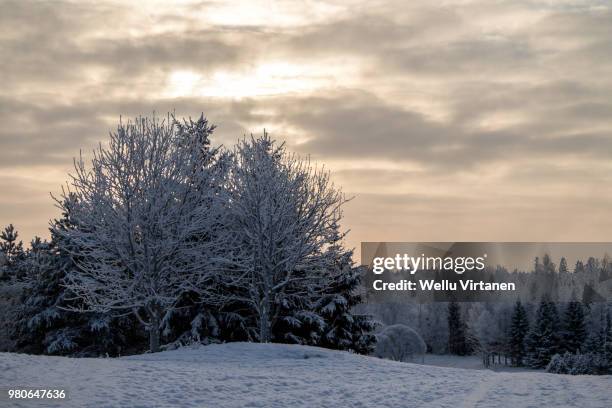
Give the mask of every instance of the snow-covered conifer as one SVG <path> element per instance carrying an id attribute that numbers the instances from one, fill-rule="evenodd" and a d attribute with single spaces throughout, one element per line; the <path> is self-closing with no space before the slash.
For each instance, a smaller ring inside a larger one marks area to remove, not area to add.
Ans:
<path id="1" fill-rule="evenodd" d="M 578 353 L 580 350 L 586 338 L 585 317 L 582 303 L 572 299 L 568 304 L 565 311 L 563 323 L 563 331 L 562 335 L 564 344 L 563 343 L 563 348 L 571 353 Z"/>
<path id="2" fill-rule="evenodd" d="M 25 253 L 22 241 L 18 240 L 19 235 L 13 224 L 9 224 L 4 230 L 0 232 L 0 256 L 1 260 L 0 265 L 0 279 L 12 279 L 10 278 L 24 279 L 26 272 L 23 263 L 25 259 Z"/>
<path id="3" fill-rule="evenodd" d="M 560 322 L 556 306 L 554 303 L 547 298 L 543 298 L 540 303 L 536 316 L 528 333 L 526 339 L 526 364 L 534 368 L 543 368 L 547 366 L 553 355 L 558 353 L 561 349 L 561 331 Z"/>
<path id="4" fill-rule="evenodd" d="M 511 325 L 509 336 L 509 345 L 512 364 L 516 366 L 522 366 L 525 355 L 525 338 L 529 329 L 529 324 L 527 314 L 524 308 L 520 301 L 517 301 L 513 310 Z"/>
<path id="5" fill-rule="evenodd" d="M 124 354 L 129 351 L 140 351 L 139 345 L 143 342 L 138 336 L 135 329 L 137 322 L 127 317 L 117 318 L 101 313 L 81 313 L 65 310 L 79 306 L 80 299 L 73 299 L 74 295 L 64 286 L 63 282 L 67 272 L 76 267 L 73 257 L 78 251 L 57 231 L 77 228 L 71 219 L 70 210 L 75 204 L 72 197 L 68 197 L 68 201 L 64 205 L 65 211 L 60 219 L 54 221 L 51 226 L 51 242 L 33 239 L 25 261 L 31 276 L 22 296 L 22 305 L 17 315 L 13 335 L 18 350 L 24 352 L 61 355 L 91 356 Z M 71 247 L 72 256 L 63 248 Z"/>
<path id="6" fill-rule="evenodd" d="M 448 304 L 447 317 L 449 331 L 448 344 L 448 349 L 451 354 L 466 355 L 469 353 L 469 348 L 466 336 L 466 326 L 463 318 L 461 314 L 461 306 L 456 301 L 452 301 Z"/>
<path id="7" fill-rule="evenodd" d="M 566 258 L 564 257 L 562 257 L 559 264 L 559 273 L 562 274 L 567 274 L 569 271 Z"/>

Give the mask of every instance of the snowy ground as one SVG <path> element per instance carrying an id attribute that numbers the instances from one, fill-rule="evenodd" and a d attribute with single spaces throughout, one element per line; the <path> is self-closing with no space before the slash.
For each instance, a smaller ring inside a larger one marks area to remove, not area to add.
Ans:
<path id="1" fill-rule="evenodd" d="M 56 405 L 34 402 L 7 403 L 7 399 L 0 398 L 0 406 L 33 407 L 47 406 L 70 407 L 280 407 L 487 407 L 612 407 L 612 377 L 568 376 L 539 373 L 506 373 L 391 362 L 373 358 L 309 347 L 285 345 L 234 343 L 114 359 L 79 359 L 0 353 L 0 389 L 12 386 L 43 387 L 67 387 L 72 399 Z"/>

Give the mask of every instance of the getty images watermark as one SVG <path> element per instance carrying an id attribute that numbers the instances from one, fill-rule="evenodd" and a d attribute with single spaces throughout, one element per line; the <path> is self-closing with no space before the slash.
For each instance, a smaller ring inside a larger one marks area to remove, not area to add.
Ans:
<path id="1" fill-rule="evenodd" d="M 539 300 L 546 297 L 554 301 L 563 302 L 575 299 L 593 302 L 612 300 L 612 258 L 607 254 L 612 254 L 612 243 L 530 243 L 464 242 L 413 243 L 401 242 L 364 242 L 361 247 L 361 256 L 364 273 L 363 286 L 366 302 L 413 302 L 424 303 L 440 301 L 485 301 L 490 302 L 522 300 L 526 302 Z"/>

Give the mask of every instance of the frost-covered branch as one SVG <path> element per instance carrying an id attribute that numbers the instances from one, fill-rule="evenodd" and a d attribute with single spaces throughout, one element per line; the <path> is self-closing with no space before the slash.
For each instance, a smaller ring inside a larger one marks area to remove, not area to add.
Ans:
<path id="1" fill-rule="evenodd" d="M 185 291 L 196 291 L 206 298 L 214 299 L 227 244 L 225 229 L 222 186 L 227 173 L 227 159 L 225 155 L 209 147 L 208 137 L 212 130 L 205 119 L 180 123 L 170 117 L 166 120 L 140 118 L 126 124 L 120 123 L 116 132 L 111 133 L 108 145 L 98 147 L 88 167 L 82 157 L 75 161 L 75 169 L 68 187 L 57 202 L 61 208 L 70 196 L 74 203 L 71 213 L 78 227 L 60 232 L 79 250 L 73 254 L 79 269 L 67 273 L 66 286 L 94 312 L 141 310 L 146 317 L 138 318 L 148 326 L 153 352 L 159 347 L 159 324 Z"/>

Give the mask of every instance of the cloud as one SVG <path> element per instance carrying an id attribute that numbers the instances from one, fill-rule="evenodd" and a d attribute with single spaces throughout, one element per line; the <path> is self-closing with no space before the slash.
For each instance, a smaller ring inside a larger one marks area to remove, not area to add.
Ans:
<path id="1" fill-rule="evenodd" d="M 422 167 L 435 171 L 445 171 L 468 170 L 480 164 L 502 161 L 509 163 L 518 158 L 538 160 L 555 158 L 562 159 L 564 155 L 581 156 L 587 159 L 609 159 L 612 140 L 604 125 L 600 131 L 584 126 L 586 121 L 590 126 L 595 119 L 609 124 L 605 111 L 608 105 L 588 102 L 541 108 L 540 114 L 528 114 L 525 122 L 494 130 L 466 125 L 462 121 L 440 122 L 429 119 L 423 114 L 391 105 L 366 92 L 341 92 L 335 95 L 300 98 L 295 104 L 283 99 L 268 103 L 277 113 L 273 120 L 298 129 L 307 137 L 308 141 L 294 147 L 304 153 L 310 153 L 323 159 L 338 158 L 355 160 L 368 159 L 386 159 L 396 162 L 418 163 Z M 476 105 L 471 115 L 491 113 L 484 107 L 480 109 Z M 550 116 L 559 116 L 558 123 L 548 125 Z M 583 115 L 585 109 L 590 112 Z"/>
<path id="2" fill-rule="evenodd" d="M 141 115 L 153 115 L 164 116 L 168 113 L 176 112 L 179 117 L 198 116 L 203 112 L 220 128 L 215 137 L 215 143 L 230 144 L 249 131 L 241 123 L 257 120 L 257 116 L 251 112 L 251 102 L 247 100 L 239 103 L 227 103 L 223 101 L 183 98 L 145 100 L 135 99 L 99 99 L 80 103 L 50 104 L 0 97 L 0 121 L 12 125 L 0 127 L 0 140 L 3 147 L 0 151 L 0 168 L 72 164 L 72 158 L 79 154 L 79 150 L 90 151 L 106 139 L 108 132 L 115 129 L 120 119 L 129 120 Z"/>
<path id="3" fill-rule="evenodd" d="M 60 185 L 79 150 L 90 151 L 116 126 L 118 119 L 171 111 L 187 116 L 204 112 L 218 128 L 213 141 L 229 146 L 244 134 L 268 131 L 292 149 L 328 165 L 345 191 L 358 194 L 347 208 L 347 224 L 353 231 L 351 242 L 371 239 L 407 239 L 402 231 L 415 231 L 414 238 L 550 239 L 569 236 L 595 240 L 595 217 L 609 217 L 611 197 L 601 189 L 610 179 L 612 143 L 612 10 L 608 2 L 579 0 L 549 2 L 462 0 L 439 3 L 389 1 L 315 2 L 297 6 L 294 2 L 251 2 L 247 5 L 230 2 L 189 2 L 169 5 L 158 1 L 127 5 L 120 2 L 40 2 L 4 1 L 0 21 L 0 190 L 4 195 L 0 208 L 0 224 L 13 223 L 26 225 L 24 235 L 44 234 L 52 209 L 41 211 L 47 192 Z M 178 88 L 169 89 L 177 75 L 187 78 Z M 40 174 L 48 175 L 43 184 L 30 185 Z M 490 228 L 489 235 L 482 233 L 483 224 Z"/>

